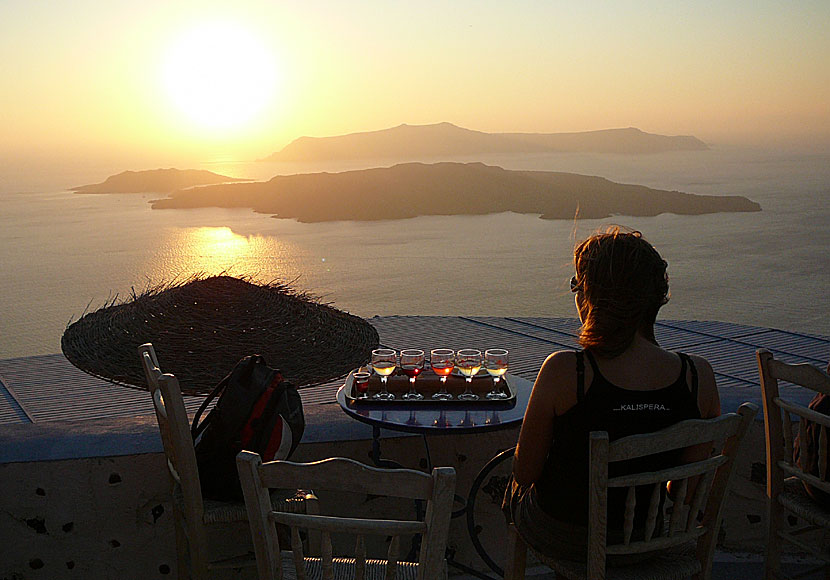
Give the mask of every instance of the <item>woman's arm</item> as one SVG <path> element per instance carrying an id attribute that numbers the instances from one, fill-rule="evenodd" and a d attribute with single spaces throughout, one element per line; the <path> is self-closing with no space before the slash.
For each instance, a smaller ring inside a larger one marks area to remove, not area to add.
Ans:
<path id="1" fill-rule="evenodd" d="M 707 360 L 697 356 L 691 356 L 698 373 L 698 405 L 702 419 L 714 418 L 721 414 L 720 402 L 714 372 Z M 681 464 L 691 463 L 705 459 L 712 454 L 712 442 L 686 448 L 681 455 Z M 690 503 L 694 495 L 699 478 L 689 479 L 686 496 L 685 503 Z M 669 496 L 674 500 L 673 482 L 669 482 L 668 488 Z"/>
<path id="2" fill-rule="evenodd" d="M 543 364 L 536 378 L 524 417 L 513 463 L 513 474 L 517 484 L 526 485 L 536 482 L 540 476 L 550 449 L 555 417 L 574 403 L 568 404 L 568 386 L 573 393 L 572 397 L 575 403 L 576 375 L 575 370 L 575 354 L 567 350 L 551 354 Z"/>

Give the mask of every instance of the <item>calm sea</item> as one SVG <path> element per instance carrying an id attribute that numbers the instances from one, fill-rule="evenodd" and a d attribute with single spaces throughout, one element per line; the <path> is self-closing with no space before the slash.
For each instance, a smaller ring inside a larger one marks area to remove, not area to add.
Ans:
<path id="1" fill-rule="evenodd" d="M 160 166 L 94 166 L 5 163 L 0 172 L 0 358 L 60 352 L 60 337 L 66 324 L 109 299 L 155 283 L 185 278 L 194 273 L 229 273 L 287 281 L 337 307 L 364 317 L 398 314 L 574 317 L 574 307 L 567 283 L 571 275 L 570 255 L 575 241 L 612 222 L 640 229 L 669 262 L 672 300 L 663 310 L 661 318 L 715 320 L 777 328 L 811 334 L 830 335 L 830 257 L 830 151 L 819 154 L 715 148 L 708 151 L 638 156 L 570 154 L 474 159 L 512 169 L 556 170 L 603 176 L 615 181 L 701 194 L 742 195 L 762 204 L 763 212 L 688 216 L 664 215 L 648 218 L 621 216 L 606 220 L 547 221 L 531 215 L 506 213 L 486 216 L 424 217 L 406 220 L 305 224 L 273 218 L 242 209 L 150 210 L 148 201 L 159 195 L 76 195 L 63 188 L 98 181 L 125 169 L 148 169 Z M 205 164 L 201 167 L 232 176 L 265 179 L 277 174 L 391 165 L 386 160 L 356 164 L 290 165 L 256 163 Z"/>

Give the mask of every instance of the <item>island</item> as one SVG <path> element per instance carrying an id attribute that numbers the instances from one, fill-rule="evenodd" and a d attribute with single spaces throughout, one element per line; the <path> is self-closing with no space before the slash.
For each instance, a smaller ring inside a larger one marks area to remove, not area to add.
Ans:
<path id="1" fill-rule="evenodd" d="M 127 171 L 108 177 L 104 182 L 73 187 L 68 189 L 77 193 L 92 193 L 96 194 L 117 193 L 169 193 L 189 187 L 224 183 L 243 182 L 251 180 L 228 177 L 205 170 L 201 170 L 168 168 L 161 169 L 138 171 Z"/>
<path id="2" fill-rule="evenodd" d="M 676 151 L 707 150 L 709 146 L 693 136 L 668 136 L 647 133 L 635 128 L 627 128 L 568 133 L 488 133 L 467 129 L 446 122 L 428 125 L 403 125 L 383 130 L 327 137 L 300 137 L 281 150 L 259 161 L 320 162 L 334 160 L 394 158 L 401 161 L 408 160 L 442 159 L 482 155 L 578 152 L 624 154 L 640 154 Z"/>
<path id="3" fill-rule="evenodd" d="M 153 209 L 212 207 L 234 208 L 245 207 L 280 218 L 296 219 L 301 222 L 319 222 L 349 220 L 360 221 L 409 218 L 426 215 L 475 215 L 506 212 L 536 214 L 545 219 L 606 218 L 617 215 L 636 216 L 652 216 L 664 213 L 695 215 L 722 212 L 746 212 L 761 211 L 760 205 L 744 197 L 704 195 L 654 189 L 639 185 L 616 183 L 601 177 L 549 171 L 517 171 L 480 163 L 445 162 L 430 164 L 412 162 L 389 167 L 331 173 L 313 173 L 276 176 L 269 181 L 196 187 L 175 192 L 170 197 L 151 201 Z"/>

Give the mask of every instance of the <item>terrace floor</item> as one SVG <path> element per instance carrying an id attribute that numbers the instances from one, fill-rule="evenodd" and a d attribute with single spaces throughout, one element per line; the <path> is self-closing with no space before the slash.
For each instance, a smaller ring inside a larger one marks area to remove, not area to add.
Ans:
<path id="1" fill-rule="evenodd" d="M 150 402 L 144 391 L 117 386 L 90 376 L 74 367 L 60 354 L 0 360 L 0 424 L 42 423 L 52 421 L 76 421 L 153 414 Z M 786 362 L 805 362 L 824 368 L 830 358 L 830 337 L 720 322 L 698 321 L 659 321 L 656 326 L 656 338 L 666 348 L 699 355 L 710 361 L 715 371 L 724 411 L 734 410 L 742 401 L 753 401 L 760 404 L 760 390 L 755 355 L 757 349 L 766 348 Z M 577 319 L 541 318 L 384 316 L 368 319 L 379 332 L 381 344 L 393 348 L 423 348 L 504 347 L 511 351 L 510 373 L 532 381 L 546 356 L 556 350 L 576 347 Z M 302 389 L 301 393 L 305 407 L 336 405 L 334 395 L 343 381 L 336 380 L 325 384 Z M 192 413 L 203 398 L 188 396 L 185 402 Z"/>

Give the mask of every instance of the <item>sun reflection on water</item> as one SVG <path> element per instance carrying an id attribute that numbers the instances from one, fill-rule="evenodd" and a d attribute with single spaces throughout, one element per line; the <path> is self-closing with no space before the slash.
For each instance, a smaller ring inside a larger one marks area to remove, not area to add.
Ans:
<path id="1" fill-rule="evenodd" d="M 233 232 L 230 227 L 197 227 L 176 229 L 165 243 L 162 255 L 158 256 L 159 261 L 147 270 L 153 272 L 153 277 L 157 280 L 186 277 L 194 274 L 215 275 L 225 273 L 237 276 L 251 276 L 268 280 L 294 280 L 299 274 L 298 259 L 304 252 L 295 245 L 276 238 L 259 235 L 244 236 Z"/>

